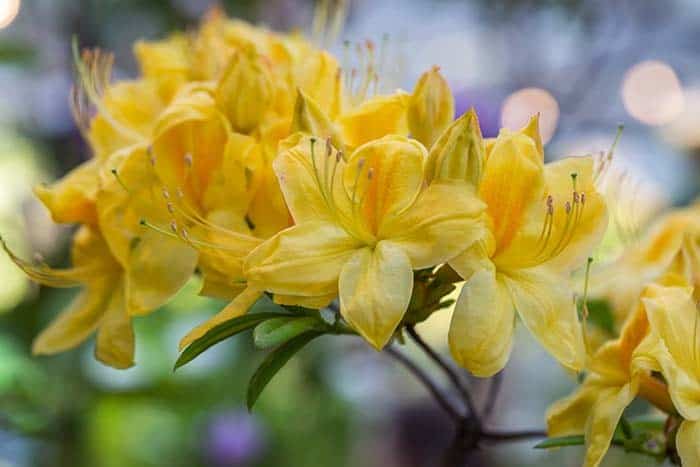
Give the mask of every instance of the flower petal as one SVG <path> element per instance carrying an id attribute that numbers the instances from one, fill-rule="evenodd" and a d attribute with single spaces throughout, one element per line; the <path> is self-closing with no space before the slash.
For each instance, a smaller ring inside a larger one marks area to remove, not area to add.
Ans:
<path id="1" fill-rule="evenodd" d="M 589 377 L 568 396 L 553 403 L 548 409 L 546 415 L 548 437 L 555 437 L 579 435 L 585 432 L 587 422 L 591 414 L 592 409 L 597 400 L 601 387 L 601 379 L 594 375 Z"/>
<path id="2" fill-rule="evenodd" d="M 409 258 L 401 248 L 388 241 L 381 241 L 372 249 L 368 247 L 357 250 L 342 268 L 339 283 L 341 311 L 343 317 L 374 347 L 378 350 L 382 349 L 391 338 L 407 309 L 411 296 L 413 284 L 413 274 Z"/>
<path id="3" fill-rule="evenodd" d="M 283 150 L 273 162 L 273 167 L 278 179 L 288 207 L 296 223 L 301 223 L 309 221 L 332 221 L 335 215 L 334 210 L 334 202 L 341 194 L 343 168 L 345 164 L 342 158 L 337 156 L 338 152 L 332 147 L 327 147 L 327 142 L 312 136 L 307 136 L 297 133 L 282 143 L 282 147 L 290 148 Z"/>
<path id="4" fill-rule="evenodd" d="M 179 349 L 182 350 L 194 341 L 205 335 L 211 329 L 217 325 L 224 322 L 242 315 L 246 313 L 250 308 L 262 295 L 262 291 L 254 287 L 247 287 L 222 310 L 205 322 L 195 328 L 182 338 L 179 344 Z"/>
<path id="5" fill-rule="evenodd" d="M 544 186 L 543 164 L 534 141 L 525 135 L 507 132 L 499 136 L 488 158 L 483 174 L 479 191 L 481 198 L 487 203 L 487 210 L 493 222 L 493 230 L 496 243 L 496 254 L 505 250 L 510 244 L 542 197 Z"/>
<path id="6" fill-rule="evenodd" d="M 394 94 L 386 96 L 380 96 L 369 99 L 341 116 L 339 121 L 343 141 L 346 147 L 355 148 L 365 143 L 390 134 L 408 135 L 408 127 L 406 115 L 410 94 L 399 91 Z"/>
<path id="7" fill-rule="evenodd" d="M 700 465 L 700 420 L 692 421 L 687 420 L 682 422 L 676 436 L 676 442 L 677 450 L 683 466 L 696 466 Z"/>
<path id="8" fill-rule="evenodd" d="M 665 345 L 656 347 L 655 357 L 662 369 L 663 373 L 669 384 L 670 394 L 677 409 L 684 417 L 695 420 L 700 418 L 700 315 L 693 300 L 690 288 L 680 287 L 666 287 L 651 285 L 645 291 L 642 298 L 652 328 Z"/>
<path id="9" fill-rule="evenodd" d="M 609 447 L 616 428 L 624 410 L 632 401 L 636 397 L 631 384 L 627 384 L 621 387 L 613 386 L 601 388 L 597 391 L 597 399 L 593 406 L 587 425 L 585 434 L 586 440 L 586 453 L 584 467 L 598 467 Z"/>
<path id="10" fill-rule="evenodd" d="M 335 293 L 314 297 L 303 296 L 285 295 L 276 294 L 273 298 L 275 303 L 282 305 L 295 306 L 300 306 L 305 308 L 320 309 L 329 305 L 338 295 L 339 294 Z"/>
<path id="11" fill-rule="evenodd" d="M 483 203 L 469 190 L 461 184 L 434 183 L 424 190 L 413 205 L 394 221 L 385 223 L 379 234 L 381 238 L 390 238 L 393 243 L 399 245 L 408 254 L 414 269 L 421 269 L 445 262 L 458 255 L 485 234 L 485 226 L 482 221 Z"/>
<path id="12" fill-rule="evenodd" d="M 104 314 L 113 294 L 118 293 L 114 290 L 115 276 L 104 276 L 94 281 L 76 296 L 68 307 L 45 329 L 35 338 L 32 347 L 32 353 L 36 355 L 49 355 L 70 349 L 82 343 L 95 331 Z M 119 293 L 123 290 L 120 286 Z"/>
<path id="13" fill-rule="evenodd" d="M 342 229 L 333 224 L 325 222 L 307 222 L 284 230 L 268 240 L 251 252 L 246 261 L 244 273 L 249 283 L 276 294 L 307 296 L 317 296 L 330 294 L 337 291 L 339 275 L 343 266 L 360 245 Z"/>
<path id="14" fill-rule="evenodd" d="M 134 365 L 134 333 L 132 325 L 132 320 L 125 307 L 123 288 L 119 286 L 113 294 L 99 324 L 96 341 L 95 354 L 96 359 L 109 366 L 120 369 L 128 368 Z"/>
<path id="15" fill-rule="evenodd" d="M 509 357 L 512 345 L 515 319 L 515 312 L 506 287 L 496 276 L 492 264 L 490 268 L 482 269 L 474 273 L 465 284 L 456 303 L 449 331 L 449 343 L 451 352 L 456 361 L 475 375 L 481 377 L 492 376 L 504 367 Z"/>
<path id="16" fill-rule="evenodd" d="M 97 181 L 99 165 L 95 158 L 82 164 L 67 174 L 62 179 L 51 185 L 39 185 L 34 188 L 35 193 L 49 211 L 55 223 L 78 223 L 97 224 L 97 215 L 95 207 L 95 201 L 98 189 Z"/>
<path id="17" fill-rule="evenodd" d="M 357 211 L 366 229 L 374 235 L 383 233 L 382 224 L 391 222 L 392 218 L 399 215 L 414 203 L 423 183 L 423 165 L 428 153 L 420 143 L 401 136 L 391 135 L 370 142 L 360 147 L 353 152 L 344 171 L 343 182 L 347 195 L 353 203 L 353 213 Z"/>
<path id="18" fill-rule="evenodd" d="M 509 290 L 518 313 L 526 326 L 543 346 L 564 366 L 575 371 L 581 370 L 586 359 L 581 327 L 573 299 L 573 293 L 566 278 L 542 268 L 503 272 L 503 280 Z"/>

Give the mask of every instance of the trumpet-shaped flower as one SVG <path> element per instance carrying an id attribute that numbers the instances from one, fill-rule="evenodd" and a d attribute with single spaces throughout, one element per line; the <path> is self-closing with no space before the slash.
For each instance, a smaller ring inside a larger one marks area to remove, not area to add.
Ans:
<path id="1" fill-rule="evenodd" d="M 95 357 L 102 362 L 116 368 L 126 368 L 133 365 L 134 347 L 134 336 L 131 324 L 131 318 L 127 312 L 124 299 L 124 282 L 121 267 L 114 259 L 99 232 L 89 226 L 82 226 L 74 236 L 72 252 L 72 268 L 60 270 L 52 269 L 43 264 L 35 265 L 27 262 L 14 255 L 3 242 L 3 247 L 14 262 L 34 281 L 52 287 L 82 287 L 83 289 L 49 326 L 36 337 L 33 343 L 32 352 L 38 355 L 55 354 L 72 348 L 83 342 L 93 333 L 97 333 Z"/>
<path id="2" fill-rule="evenodd" d="M 677 285 L 673 286 L 651 285 L 647 290 L 643 299 L 647 311 L 652 333 L 659 337 L 660 343 L 649 350 L 646 354 L 655 361 L 669 385 L 670 393 L 675 407 L 684 419 L 676 434 L 676 446 L 683 465 L 688 467 L 700 465 L 700 309 L 692 287 Z"/>
<path id="3" fill-rule="evenodd" d="M 478 376 L 490 376 L 503 368 L 510 354 L 516 311 L 526 326 L 546 349 L 566 367 L 576 370 L 582 369 L 585 351 L 569 278 L 571 270 L 582 264 L 605 230 L 607 218 L 604 202 L 593 185 L 593 160 L 587 157 L 569 158 L 545 165 L 536 117 L 520 132 L 502 130 L 497 139 L 486 145 L 483 167 L 475 175 L 477 156 L 462 160 L 450 158 L 428 163 L 440 177 L 451 177 L 452 172 L 479 182 L 477 186 L 466 185 L 468 190 L 475 189 L 487 207 L 487 233 L 481 240 L 463 254 L 449 263 L 466 281 L 456 305 L 449 333 L 450 348 L 455 359 Z M 438 160 L 439 150 L 431 157 Z"/>
<path id="4" fill-rule="evenodd" d="M 635 300 L 646 285 L 657 280 L 667 274 L 672 273 L 685 277 L 686 282 L 694 287 L 697 292 L 700 288 L 700 204 L 673 211 L 662 217 L 653 225 L 642 239 L 628 247 L 620 257 L 611 264 L 603 267 L 592 276 L 592 293 L 610 301 L 618 322 L 624 321 L 625 316 L 634 305 Z M 700 300 L 700 295 L 696 292 L 696 298 Z"/>
<path id="5" fill-rule="evenodd" d="M 648 349 L 655 346 L 656 339 L 650 335 L 647 314 L 649 307 L 639 301 L 635 311 L 631 314 L 618 339 L 606 343 L 596 351 L 589 365 L 589 372 L 581 386 L 570 396 L 552 405 L 547 413 L 548 432 L 550 436 L 565 436 L 585 433 L 586 451 L 584 466 L 589 467 L 598 466 L 609 448 L 613 435 L 625 409 L 638 395 L 645 398 L 663 410 L 673 413 L 673 407 L 665 384 L 650 374 L 654 366 L 646 356 Z"/>
<path id="6" fill-rule="evenodd" d="M 314 137 L 293 135 L 273 164 L 296 225 L 279 233 L 255 249 L 246 260 L 245 272 L 250 288 L 327 303 L 339 293 L 342 316 L 371 344 L 379 350 L 389 341 L 407 309 L 413 285 L 412 270 L 430 267 L 447 261 L 468 246 L 479 234 L 479 219 L 484 207 L 473 195 L 452 184 L 437 182 L 425 188 L 423 170 L 426 149 L 419 143 L 401 136 L 391 135 L 367 143 L 354 150 L 346 159 L 328 140 L 324 143 Z"/>
<path id="7" fill-rule="evenodd" d="M 429 148 L 452 122 L 454 117 L 454 99 L 451 91 L 446 81 L 439 72 L 439 67 L 433 67 L 432 69 L 424 73 L 419 80 L 411 96 L 407 114 L 409 127 L 412 136 Z"/>

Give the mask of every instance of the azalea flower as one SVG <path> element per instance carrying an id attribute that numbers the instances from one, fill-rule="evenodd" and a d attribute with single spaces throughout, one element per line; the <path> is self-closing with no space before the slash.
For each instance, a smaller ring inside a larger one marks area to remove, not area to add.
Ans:
<path id="1" fill-rule="evenodd" d="M 676 448 L 684 466 L 700 466 L 700 312 L 696 296 L 697 290 L 692 287 L 676 284 L 672 286 L 654 285 L 649 286 L 643 298 L 652 331 L 661 341 L 645 353 L 654 360 L 668 383 L 671 397 L 675 407 L 684 419 L 676 434 Z"/>
<path id="2" fill-rule="evenodd" d="M 425 188 L 423 169 L 427 151 L 419 142 L 392 134 L 367 143 L 354 150 L 346 159 L 328 141 L 324 143 L 313 137 L 294 135 L 274 163 L 286 201 L 295 222 L 294 226 L 284 230 L 255 249 L 246 260 L 245 273 L 250 287 L 278 294 L 302 297 L 327 303 L 339 293 L 342 316 L 371 344 L 379 350 L 389 341 L 407 309 L 413 286 L 413 270 L 431 267 L 446 261 L 460 252 L 476 237 L 483 205 L 476 198 L 457 186 L 444 183 L 435 183 Z"/>
<path id="3" fill-rule="evenodd" d="M 696 290 L 700 289 L 700 203 L 688 207 L 672 211 L 661 217 L 653 224 L 643 238 L 626 248 L 622 255 L 612 263 L 604 266 L 595 272 L 591 279 L 592 295 L 601 297 L 609 301 L 618 322 L 622 322 L 645 286 L 672 272 L 684 277 L 687 283 L 694 286 Z M 696 291 L 696 300 L 700 297 Z"/>
<path id="4" fill-rule="evenodd" d="M 553 436 L 565 436 L 585 433 L 586 451 L 584 466 L 589 467 L 598 466 L 609 448 L 613 435 L 625 409 L 637 396 L 647 399 L 666 412 L 673 413 L 674 409 L 665 383 L 651 375 L 654 366 L 646 356 L 648 349 L 654 347 L 656 340 L 649 332 L 650 328 L 647 313 L 649 307 L 645 299 L 654 293 L 650 291 L 645 294 L 623 327 L 620 337 L 601 346 L 590 361 L 586 378 L 573 394 L 553 404 L 547 412 L 548 435 Z"/>
<path id="5" fill-rule="evenodd" d="M 569 158 L 545 165 L 537 116 L 523 130 L 515 132 L 504 129 L 495 140 L 486 141 L 483 167 L 478 167 L 479 158 L 429 162 L 436 172 L 447 171 L 441 177 L 450 177 L 451 170 L 470 180 L 465 189 L 475 190 L 486 205 L 486 233 L 482 239 L 458 257 L 450 260 L 450 264 L 466 281 L 456 304 L 449 333 L 449 341 L 452 354 L 459 363 L 478 376 L 491 376 L 504 367 L 511 350 L 516 312 L 541 344 L 565 366 L 574 370 L 582 369 L 585 355 L 581 329 L 574 302 L 574 293 L 569 278 L 571 271 L 582 265 L 604 232 L 607 224 L 606 209 L 602 198 L 593 185 L 593 160 L 589 157 Z M 474 143 L 479 145 L 480 132 Z M 440 152 L 435 152 L 432 158 L 437 158 Z"/>

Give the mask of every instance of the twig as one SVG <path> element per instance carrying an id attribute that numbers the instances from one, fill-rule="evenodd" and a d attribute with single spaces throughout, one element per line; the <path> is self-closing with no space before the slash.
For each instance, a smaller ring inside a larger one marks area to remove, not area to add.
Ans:
<path id="1" fill-rule="evenodd" d="M 490 441 L 499 442 L 515 441 L 533 438 L 544 438 L 548 436 L 544 430 L 525 430 L 521 431 L 507 432 L 483 430 L 480 437 L 482 439 Z"/>
<path id="2" fill-rule="evenodd" d="M 402 352 L 394 347 L 388 346 L 384 351 L 407 368 L 427 389 L 442 408 L 453 420 L 456 424 L 461 424 L 462 418 L 458 412 L 446 398 L 442 393 L 434 381 L 419 367 Z"/>
<path id="3" fill-rule="evenodd" d="M 408 333 L 413 340 L 445 373 L 456 388 L 468 409 L 470 416 L 480 425 L 480 417 L 470 393 L 464 385 L 462 380 L 450 365 L 422 339 L 413 326 L 407 325 L 406 329 Z"/>
<path id="4" fill-rule="evenodd" d="M 486 402 L 482 414 L 482 419 L 488 419 L 491 415 L 495 407 L 496 401 L 502 385 L 503 377 L 503 369 L 491 378 L 491 384 L 490 384 Z"/>

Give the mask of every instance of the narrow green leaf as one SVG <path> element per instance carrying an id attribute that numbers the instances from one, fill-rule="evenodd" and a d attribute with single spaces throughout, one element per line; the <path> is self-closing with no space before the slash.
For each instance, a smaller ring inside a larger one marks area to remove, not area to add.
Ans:
<path id="1" fill-rule="evenodd" d="M 572 446 L 581 445 L 585 444 L 585 440 L 583 435 L 573 435 L 569 436 L 557 437 L 547 439 L 534 446 L 535 449 L 548 449 L 567 446 Z"/>
<path id="2" fill-rule="evenodd" d="M 318 317 L 284 317 L 271 319 L 257 325 L 254 331 L 254 342 L 256 346 L 261 349 L 265 349 L 277 346 L 303 333 L 311 330 L 322 331 L 325 326 Z"/>
<path id="3" fill-rule="evenodd" d="M 174 370 L 191 361 L 203 352 L 211 347 L 227 338 L 254 327 L 263 322 L 270 319 L 290 316 L 285 313 L 260 312 L 258 313 L 249 313 L 222 323 L 209 330 L 206 334 L 194 341 L 187 347 L 183 350 L 175 364 Z"/>
<path id="4" fill-rule="evenodd" d="M 249 383 L 247 393 L 247 406 L 249 411 L 251 410 L 264 389 L 277 372 L 288 362 L 290 358 L 312 340 L 324 333 L 313 331 L 308 331 L 286 342 L 268 355 L 258 368 L 252 377 Z"/>

